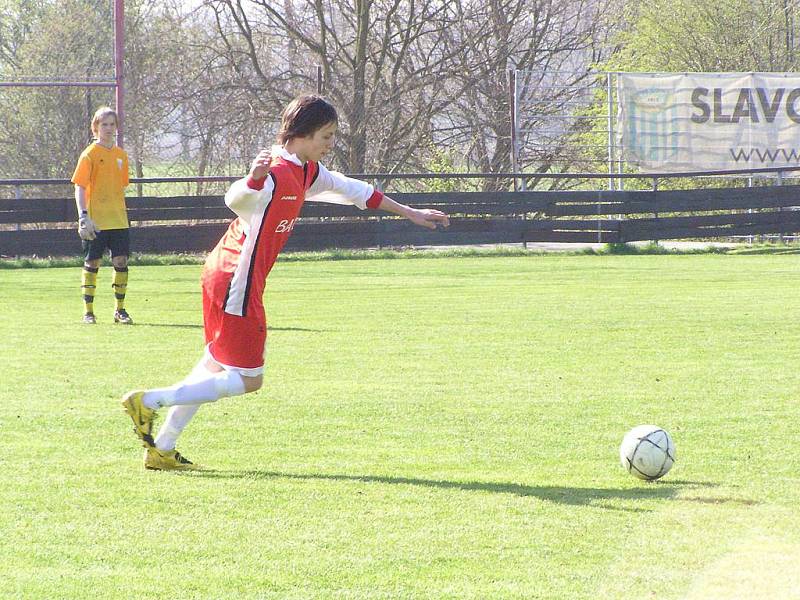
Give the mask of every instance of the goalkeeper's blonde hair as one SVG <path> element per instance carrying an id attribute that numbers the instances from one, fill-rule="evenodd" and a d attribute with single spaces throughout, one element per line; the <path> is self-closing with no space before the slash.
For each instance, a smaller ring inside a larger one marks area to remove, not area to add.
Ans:
<path id="1" fill-rule="evenodd" d="M 98 128 L 100 121 L 107 116 L 111 115 L 115 118 L 115 122 L 118 126 L 118 117 L 116 111 L 110 107 L 106 106 L 102 106 L 96 110 L 92 119 L 91 124 L 91 130 L 94 136 L 98 138 Z"/>

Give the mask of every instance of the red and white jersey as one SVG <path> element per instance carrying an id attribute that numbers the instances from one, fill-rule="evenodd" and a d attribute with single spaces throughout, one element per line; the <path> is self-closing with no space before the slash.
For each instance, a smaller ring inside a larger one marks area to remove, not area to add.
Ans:
<path id="1" fill-rule="evenodd" d="M 268 175 L 264 180 L 256 181 L 248 177 L 234 182 L 226 194 L 225 202 L 238 216 L 232 223 L 206 261 L 203 273 L 203 284 L 206 292 L 214 302 L 222 302 L 226 313 L 245 317 L 251 309 L 263 310 L 262 298 L 266 279 L 280 252 L 290 236 L 305 200 L 349 204 L 361 208 L 378 208 L 384 195 L 369 184 L 327 169 L 321 164 L 310 161 L 304 163 L 281 147 L 273 147 L 273 156 Z"/>

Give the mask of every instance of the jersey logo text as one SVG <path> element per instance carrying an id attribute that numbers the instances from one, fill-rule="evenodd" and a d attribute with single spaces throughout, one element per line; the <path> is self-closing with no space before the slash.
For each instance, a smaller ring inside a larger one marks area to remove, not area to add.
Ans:
<path id="1" fill-rule="evenodd" d="M 281 220 L 278 224 L 275 230 L 276 233 L 287 233 L 292 231 L 297 218 L 289 220 Z"/>

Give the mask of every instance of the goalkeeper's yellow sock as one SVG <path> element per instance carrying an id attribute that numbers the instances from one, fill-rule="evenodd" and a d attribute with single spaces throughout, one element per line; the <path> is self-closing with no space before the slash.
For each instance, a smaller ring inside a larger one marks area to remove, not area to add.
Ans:
<path id="1" fill-rule="evenodd" d="M 119 268 L 114 266 L 114 274 L 112 286 L 115 294 L 116 308 L 117 311 L 124 309 L 125 298 L 127 289 L 128 277 L 128 267 Z"/>
<path id="2" fill-rule="evenodd" d="M 93 304 L 96 287 L 97 276 L 99 269 L 90 267 L 84 265 L 82 273 L 82 286 L 81 286 L 85 308 L 85 313 L 93 313 Z"/>

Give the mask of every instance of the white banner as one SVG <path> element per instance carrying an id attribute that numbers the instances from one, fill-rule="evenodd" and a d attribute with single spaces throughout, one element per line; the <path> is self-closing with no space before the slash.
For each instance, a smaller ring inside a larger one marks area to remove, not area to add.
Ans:
<path id="1" fill-rule="evenodd" d="M 800 75 L 773 73 L 690 73 L 686 74 L 618 74 L 618 141 L 623 159 L 645 171 L 664 172 L 755 168 L 759 167 L 798 166 L 800 162 Z"/>

